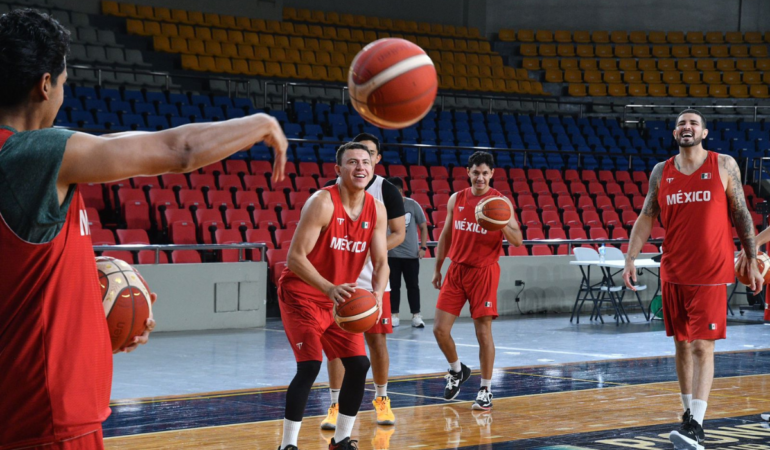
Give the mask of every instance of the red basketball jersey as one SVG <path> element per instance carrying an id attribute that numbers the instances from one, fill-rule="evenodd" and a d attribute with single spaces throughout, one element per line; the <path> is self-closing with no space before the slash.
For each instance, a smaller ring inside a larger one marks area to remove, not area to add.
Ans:
<path id="1" fill-rule="evenodd" d="M 477 267 L 485 267 L 498 262 L 503 239 L 503 231 L 489 231 L 481 227 L 476 220 L 475 209 L 480 201 L 493 196 L 502 197 L 499 191 L 490 188 L 488 192 L 481 196 L 474 196 L 471 188 L 467 188 L 457 193 L 453 210 L 452 239 L 448 257 L 452 262 Z"/>
<path id="2" fill-rule="evenodd" d="M 363 210 L 355 221 L 350 218 L 343 206 L 338 185 L 322 188 L 329 192 L 334 206 L 334 211 L 332 219 L 326 229 L 321 232 L 314 248 L 308 255 L 308 260 L 325 279 L 336 285 L 347 283 L 356 283 L 366 260 L 371 244 L 377 219 L 376 205 L 374 199 L 369 193 L 365 193 Z M 290 289 L 294 292 L 307 295 L 309 299 L 321 302 L 328 302 L 328 307 L 332 308 L 332 301 L 323 293 L 308 284 L 287 268 L 285 268 L 279 282 L 282 289 Z"/>
<path id="3" fill-rule="evenodd" d="M 666 231 L 663 254 L 661 262 L 661 280 L 677 284 L 700 285 L 726 284 L 734 282 L 734 267 L 733 262 L 734 248 L 729 217 L 727 196 L 719 174 L 718 154 L 709 150 L 706 160 L 700 168 L 691 175 L 684 175 L 676 169 L 673 157 L 665 162 L 658 195 L 658 200 L 661 210 L 661 222 Z"/>
<path id="4" fill-rule="evenodd" d="M 0 413 L 4 423 L 0 430 L 0 449 L 39 445 L 75 437 L 97 430 L 110 413 L 109 402 L 112 378 L 112 357 L 110 340 L 99 288 L 97 273 L 85 206 L 77 189 L 68 210 L 63 228 L 52 241 L 41 244 L 32 244 L 19 238 L 0 215 L 0 331 Z M 0 130 L 0 150 L 8 136 Z"/>

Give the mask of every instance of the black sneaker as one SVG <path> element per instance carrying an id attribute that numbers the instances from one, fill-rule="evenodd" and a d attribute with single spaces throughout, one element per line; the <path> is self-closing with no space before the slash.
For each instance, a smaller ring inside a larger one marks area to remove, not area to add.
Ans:
<path id="1" fill-rule="evenodd" d="M 333 437 L 331 441 L 328 448 L 330 450 L 358 450 L 358 440 L 352 440 L 348 437 L 337 443 L 335 441 Z"/>
<path id="2" fill-rule="evenodd" d="M 487 411 L 492 408 L 492 401 L 493 395 L 486 387 L 482 387 L 478 392 L 476 399 L 472 406 L 472 410 L 482 410 Z"/>
<path id="3" fill-rule="evenodd" d="M 704 450 L 703 443 L 705 439 L 704 431 L 702 427 L 698 422 L 694 420 L 689 409 L 682 415 L 682 424 L 679 429 L 671 432 L 669 436 L 670 441 L 673 443 L 675 450 Z"/>
<path id="4" fill-rule="evenodd" d="M 765 421 L 770 421 L 770 412 L 765 412 L 760 415 L 761 419 Z"/>
<path id="5" fill-rule="evenodd" d="M 461 363 L 461 372 L 455 372 L 451 370 L 447 371 L 450 372 L 444 377 L 447 381 L 447 384 L 445 388 L 444 396 L 445 400 L 451 400 L 457 397 L 460 389 L 460 385 L 469 379 L 471 374 L 471 369 Z"/>
<path id="6" fill-rule="evenodd" d="M 282 449 L 279 444 L 278 450 L 298 450 L 298 447 L 292 445 L 288 445 L 288 446 Z"/>

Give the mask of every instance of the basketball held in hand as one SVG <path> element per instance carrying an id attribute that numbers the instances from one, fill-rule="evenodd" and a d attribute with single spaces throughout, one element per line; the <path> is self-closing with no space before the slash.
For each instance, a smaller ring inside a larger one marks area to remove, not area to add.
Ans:
<path id="1" fill-rule="evenodd" d="M 759 272 L 763 279 L 765 284 L 769 284 L 767 283 L 770 282 L 770 257 L 763 252 L 757 252 L 757 264 Z M 735 267 L 736 277 L 739 282 L 747 286 L 751 285 L 751 280 L 748 274 L 748 269 L 746 274 L 739 274 L 737 263 Z"/>
<path id="2" fill-rule="evenodd" d="M 497 231 L 502 229 L 507 225 L 511 218 L 512 212 L 507 202 L 500 197 L 491 197 L 482 201 L 476 206 L 475 213 L 477 223 L 483 228 L 489 231 Z"/>
<path id="3" fill-rule="evenodd" d="M 354 292 L 351 297 L 341 304 L 337 305 L 335 313 L 335 322 L 344 330 L 353 333 L 362 333 L 368 330 L 376 324 L 379 310 L 376 298 L 370 291 L 358 288 Z"/>

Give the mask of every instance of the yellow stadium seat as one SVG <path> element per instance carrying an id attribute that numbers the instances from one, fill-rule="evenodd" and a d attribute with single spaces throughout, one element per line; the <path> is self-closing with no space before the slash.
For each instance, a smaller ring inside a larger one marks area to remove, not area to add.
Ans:
<path id="1" fill-rule="evenodd" d="M 591 33 L 587 31 L 574 31 L 572 35 L 572 38 L 575 43 L 586 44 L 591 43 Z"/>
<path id="2" fill-rule="evenodd" d="M 627 59 L 623 59 L 619 60 L 618 65 L 618 69 L 622 71 L 633 71 L 637 70 L 637 64 L 635 59 L 629 59 L 631 58 Z"/>
<path id="3" fill-rule="evenodd" d="M 301 50 L 305 48 L 305 43 L 304 38 L 297 36 L 291 36 L 289 40 L 290 44 L 290 48 L 298 49 Z"/>
<path id="4" fill-rule="evenodd" d="M 705 36 L 705 42 L 709 44 L 720 44 L 724 43 L 727 36 L 725 36 L 720 32 L 707 32 Z M 742 40 L 742 35 L 739 31 L 737 34 L 740 38 L 739 44 Z M 734 38 L 735 33 L 732 33 L 732 35 Z M 731 33 L 726 33 L 730 35 Z"/>
<path id="5" fill-rule="evenodd" d="M 312 68 L 309 64 L 298 64 L 296 70 L 296 77 L 302 79 L 310 79 L 314 78 Z"/>
<path id="6" fill-rule="evenodd" d="M 619 44 L 624 44 L 629 42 L 629 36 L 627 32 L 625 31 L 612 31 L 610 34 L 610 40 L 612 43 Z"/>
<path id="7" fill-rule="evenodd" d="M 213 13 L 205 13 L 204 16 L 204 23 L 209 26 L 214 27 L 221 27 L 219 14 Z"/>
<path id="8" fill-rule="evenodd" d="M 491 66 L 479 66 L 479 76 L 482 78 L 491 78 L 492 76 L 492 70 Z"/>
<path id="9" fill-rule="evenodd" d="M 497 66 L 501 67 L 505 65 L 504 64 L 502 57 L 498 55 L 493 55 L 491 58 L 492 67 L 493 66 Z"/>
<path id="10" fill-rule="evenodd" d="M 572 58 L 563 58 L 559 60 L 559 66 L 562 70 L 571 69 L 577 69 L 579 66 L 578 59 Z"/>
<path id="11" fill-rule="evenodd" d="M 240 44 L 244 42 L 244 36 L 242 31 L 235 29 L 230 29 L 228 30 L 227 31 L 227 42 L 235 44 Z"/>
<path id="12" fill-rule="evenodd" d="M 354 57 L 356 55 L 355 54 L 359 52 L 363 48 L 362 44 L 358 43 L 349 43 L 348 45 L 349 53 L 352 53 Z"/>
<path id="13" fill-rule="evenodd" d="M 665 32 L 659 31 L 651 31 L 648 35 L 648 41 L 653 44 L 663 44 L 667 43 L 666 35 Z"/>
<path id="14" fill-rule="evenodd" d="M 690 31 L 686 33 L 686 35 L 685 39 L 687 43 L 694 44 L 702 44 L 705 42 L 704 33 L 699 31 Z"/>
<path id="15" fill-rule="evenodd" d="M 366 30 L 363 34 L 363 39 L 360 41 L 367 44 L 376 40 L 377 40 L 377 33 L 374 31 L 370 30 Z"/>
<path id="16" fill-rule="evenodd" d="M 633 46 L 627 45 L 615 45 L 614 50 L 614 56 L 620 58 L 629 58 L 633 56 L 632 47 Z"/>
<path id="17" fill-rule="evenodd" d="M 671 49 L 671 55 L 675 58 L 686 58 L 690 57 L 690 46 L 686 45 L 674 45 Z"/>
<path id="18" fill-rule="evenodd" d="M 144 36 L 152 36 L 161 35 L 162 33 L 160 22 L 150 21 L 144 21 Z"/>
<path id="19" fill-rule="evenodd" d="M 671 48 L 666 45 L 652 45 L 652 56 L 656 58 L 669 58 L 671 55 Z"/>
<path id="20" fill-rule="evenodd" d="M 594 47 L 591 45 L 577 45 L 576 48 L 576 53 L 578 57 L 583 58 L 589 58 L 594 56 Z"/>
<path id="21" fill-rule="evenodd" d="M 321 50 L 320 49 L 319 41 L 316 39 L 310 38 L 306 38 L 304 39 L 305 45 L 305 49 L 310 50 L 317 51 Z"/>
<path id="22" fill-rule="evenodd" d="M 720 59 L 716 61 L 716 70 L 724 72 L 731 72 L 736 70 L 736 64 L 735 60 L 731 59 Z"/>
<path id="23" fill-rule="evenodd" d="M 481 54 L 483 55 L 479 55 L 479 64 L 483 66 L 492 66 L 491 57 L 490 55 L 486 54 Z"/>
<path id="24" fill-rule="evenodd" d="M 221 44 L 216 41 L 204 41 L 205 54 L 213 56 L 220 55 L 222 52 Z"/>
<path id="25" fill-rule="evenodd" d="M 333 41 L 325 39 L 321 39 L 323 40 L 319 40 L 319 49 L 322 51 L 334 52 L 335 50 Z"/>
<path id="26" fill-rule="evenodd" d="M 225 57 L 233 58 L 237 58 L 238 54 L 237 45 L 233 43 L 225 42 L 221 43 L 222 51 L 221 55 Z"/>
<path id="27" fill-rule="evenodd" d="M 266 62 L 265 65 L 265 70 L 264 74 L 269 77 L 277 76 L 281 76 L 281 67 L 280 63 L 270 61 L 272 62 Z"/>
<path id="28" fill-rule="evenodd" d="M 468 40 L 467 43 L 467 51 L 477 53 L 481 52 L 480 51 L 480 41 L 476 40 Z"/>
<path id="29" fill-rule="evenodd" d="M 591 70 L 598 70 L 598 60 L 591 58 L 584 58 L 582 59 L 578 59 L 579 63 L 579 68 L 584 71 Z"/>
<path id="30" fill-rule="evenodd" d="M 287 36 L 279 35 L 275 35 L 274 38 L 274 43 L 275 47 L 282 48 L 289 48 L 290 44 L 289 40 Z"/>
<path id="31" fill-rule="evenodd" d="M 568 95 L 575 97 L 583 97 L 587 96 L 587 88 L 585 84 L 579 83 L 570 83 L 568 87 Z"/>
<path id="32" fill-rule="evenodd" d="M 535 44 L 522 44 L 520 47 L 520 54 L 523 56 L 537 56 L 538 46 Z"/>
<path id="33" fill-rule="evenodd" d="M 574 45 L 568 44 L 559 44 L 557 47 L 557 52 L 558 56 L 563 57 L 574 57 L 575 55 L 575 49 Z"/>
<path id="34" fill-rule="evenodd" d="M 518 83 L 519 92 L 522 94 L 530 94 L 534 93 L 532 91 L 531 82 L 527 81 L 521 81 L 521 79 Z"/>
<path id="35" fill-rule="evenodd" d="M 290 22 L 280 22 L 280 29 L 278 32 L 289 35 L 293 34 L 297 34 L 294 28 L 294 24 Z"/>
<path id="36" fill-rule="evenodd" d="M 505 80 L 505 86 L 506 84 L 505 92 L 508 93 L 520 93 L 519 86 L 518 82 L 515 80 Z"/>
<path id="37" fill-rule="evenodd" d="M 304 22 L 308 22 L 312 19 L 312 15 L 310 10 L 308 9 L 297 9 L 296 12 L 296 21 Z"/>
<path id="38" fill-rule="evenodd" d="M 601 59 L 598 61 L 599 65 L 599 70 L 606 71 L 617 70 L 618 66 L 618 64 L 617 60 L 613 59 Z"/>
<path id="39" fill-rule="evenodd" d="M 430 24 L 430 33 L 436 35 L 443 35 L 444 33 L 444 28 L 442 24 L 441 24 L 434 23 Z"/>
<path id="40" fill-rule="evenodd" d="M 549 69 L 545 71 L 545 81 L 551 83 L 560 83 L 564 82 L 564 77 L 562 71 L 558 69 Z"/>
<path id="41" fill-rule="evenodd" d="M 310 34 L 309 27 L 307 24 L 301 23 L 297 23 L 299 24 L 292 24 L 293 28 L 293 34 L 299 36 L 309 36 Z M 287 33 L 290 34 L 292 33 Z"/>
<path id="42" fill-rule="evenodd" d="M 669 96 L 674 97 L 682 98 L 688 96 L 687 90 L 687 86 L 683 84 L 677 84 L 675 85 L 670 85 L 668 88 L 668 92 Z"/>
<path id="43" fill-rule="evenodd" d="M 197 56 L 188 54 L 182 54 L 181 57 L 181 65 L 183 69 L 188 70 L 199 70 L 198 61 Z"/>
<path id="44" fill-rule="evenodd" d="M 463 90 L 467 90 L 469 85 L 468 80 L 466 77 L 459 77 L 455 76 L 454 79 L 455 89 Z"/>
<path id="45" fill-rule="evenodd" d="M 251 28 L 249 28 L 253 31 L 262 32 L 267 32 L 267 21 L 263 19 L 252 18 L 251 21 Z"/>
<path id="46" fill-rule="evenodd" d="M 339 13 L 335 12 L 326 12 L 326 23 L 333 25 L 339 24 L 340 20 L 340 17 Z"/>
<path id="47" fill-rule="evenodd" d="M 229 38 L 228 37 L 227 31 L 223 29 L 214 28 L 211 32 L 211 36 L 212 40 L 220 42 L 228 42 Z"/>
<path id="48" fill-rule="evenodd" d="M 736 72 L 724 72 L 726 73 L 722 74 L 722 79 L 725 84 L 729 85 L 733 85 L 742 84 L 741 75 L 740 73 Z"/>
<path id="49" fill-rule="evenodd" d="M 296 20 L 297 18 L 296 9 L 292 7 L 284 7 L 283 10 L 283 20 Z"/>
<path id="50" fill-rule="evenodd" d="M 647 85 L 643 84 L 629 84 L 628 87 L 628 95 L 634 97 L 646 97 L 648 94 L 647 89 Z M 610 88 L 612 89 L 612 85 Z"/>
<path id="51" fill-rule="evenodd" d="M 475 27 L 468 27 L 468 38 L 471 39 L 480 39 L 483 37 L 481 37 L 479 29 Z"/>
<path id="52" fill-rule="evenodd" d="M 269 49 L 270 57 L 269 59 L 272 61 L 279 62 L 285 61 L 287 59 L 286 54 L 286 49 L 282 48 L 274 47 Z"/>
<path id="53" fill-rule="evenodd" d="M 753 71 L 755 70 L 754 59 L 750 59 L 746 58 L 748 59 L 740 59 L 736 60 L 736 70 L 744 72 Z"/>
<path id="54" fill-rule="evenodd" d="M 473 78 L 468 78 L 468 89 L 472 91 L 477 91 L 481 90 L 481 81 L 479 78 L 471 77 Z"/>
<path id="55" fill-rule="evenodd" d="M 646 32 L 642 31 L 633 31 L 629 33 L 629 41 L 634 44 L 646 44 L 648 41 Z"/>
<path id="56" fill-rule="evenodd" d="M 588 84 L 588 95 L 594 97 L 607 97 L 607 84 L 596 83 L 594 84 Z"/>
<path id="57" fill-rule="evenodd" d="M 106 15 L 117 16 L 125 16 L 120 10 L 120 6 L 119 8 L 118 2 L 109 0 L 103 0 L 101 3 L 101 7 L 102 13 Z"/>
<path id="58" fill-rule="evenodd" d="M 753 44 L 761 44 L 762 42 L 762 37 L 761 33 L 757 32 L 746 32 L 743 37 L 743 39 L 746 43 Z"/>
<path id="59" fill-rule="evenodd" d="M 493 78 L 494 90 L 496 92 L 506 92 L 506 84 L 505 80 L 500 79 L 496 78 Z"/>
<path id="60" fill-rule="evenodd" d="M 698 85 L 702 83 L 701 78 L 701 72 L 693 71 L 689 71 L 682 71 L 682 79 L 683 83 L 690 85 Z"/>
<path id="61" fill-rule="evenodd" d="M 142 21 L 133 19 L 128 19 L 126 22 L 127 31 L 129 35 L 130 34 L 144 36 L 144 25 Z"/>
<path id="62" fill-rule="evenodd" d="M 749 87 L 746 85 L 734 85 L 729 87 L 729 96 L 733 98 L 749 98 Z"/>
<path id="63" fill-rule="evenodd" d="M 455 35 L 455 27 L 452 25 L 444 25 L 443 27 L 445 36 L 449 36 L 451 37 Z"/>
<path id="64" fill-rule="evenodd" d="M 515 71 L 515 79 L 520 80 L 528 80 L 529 78 L 527 70 L 522 68 L 518 68 L 520 69 L 514 69 Z M 507 68 L 506 67 L 506 72 L 508 72 Z"/>
<path id="65" fill-rule="evenodd" d="M 156 51 L 168 52 L 172 52 L 171 48 L 170 43 L 169 37 L 165 36 L 155 35 L 157 36 L 153 36 L 153 49 Z"/>
<path id="66" fill-rule="evenodd" d="M 539 70 L 540 68 L 540 60 L 536 58 L 526 57 L 528 58 L 523 58 L 522 63 L 522 67 L 523 67 L 528 70 Z"/>
<path id="67" fill-rule="evenodd" d="M 750 55 L 755 58 L 767 58 L 768 56 L 768 49 L 766 45 L 752 45 L 750 48 Z M 732 50 L 731 53 L 732 55 Z"/>
<path id="68" fill-rule="evenodd" d="M 219 18 L 220 22 L 219 26 L 223 28 L 232 29 L 236 28 L 236 19 L 234 16 L 230 15 L 220 15 Z"/>
<path id="69" fill-rule="evenodd" d="M 462 26 L 458 26 L 456 27 L 455 28 L 455 36 L 458 37 L 466 38 L 469 36 L 469 32 L 468 27 Z"/>
<path id="70" fill-rule="evenodd" d="M 480 77 L 480 74 L 479 67 L 475 65 L 468 65 L 467 68 L 467 73 L 469 77 Z"/>
<path id="71" fill-rule="evenodd" d="M 352 26 L 363 28 L 367 27 L 366 22 L 366 17 L 363 15 L 354 15 L 353 17 L 353 21 Z"/>
<path id="72" fill-rule="evenodd" d="M 255 59 L 254 49 L 253 45 L 243 44 L 237 44 L 238 53 L 238 57 L 245 59 Z"/>
<path id="73" fill-rule="evenodd" d="M 187 11 L 183 10 L 172 9 L 171 12 L 172 22 L 177 23 L 191 24 L 187 15 Z M 196 62 L 197 65 L 197 59 Z"/>
<path id="74" fill-rule="evenodd" d="M 602 80 L 608 84 L 614 84 L 623 82 L 622 81 L 621 71 L 612 70 L 603 72 Z"/>
<path id="75" fill-rule="evenodd" d="M 261 46 L 255 46 L 253 47 L 254 51 L 254 55 L 255 59 L 260 60 L 265 60 L 263 61 L 271 60 L 271 56 L 270 49 L 269 47 Z"/>
<path id="76" fill-rule="evenodd" d="M 340 53 L 334 52 L 336 53 L 331 53 L 332 61 L 332 65 L 336 67 L 342 67 L 346 66 L 346 62 L 345 53 Z"/>
<path id="77" fill-rule="evenodd" d="M 216 65 L 215 60 L 213 56 L 199 56 L 198 60 L 199 66 L 199 70 L 203 71 L 212 72 L 216 72 Z"/>
<path id="78" fill-rule="evenodd" d="M 534 95 L 541 95 L 539 96 L 547 95 L 551 95 L 548 93 L 544 92 L 543 87 L 541 83 L 536 81 L 531 81 L 530 84 L 530 93 Z"/>
<path id="79" fill-rule="evenodd" d="M 354 26 L 355 22 L 355 17 L 351 14 L 340 14 L 339 19 L 339 24 L 345 26 Z"/>
<path id="80" fill-rule="evenodd" d="M 173 23 L 161 23 L 161 33 L 159 33 L 163 36 L 171 37 L 175 37 L 179 35 L 179 33 L 177 25 Z"/>
<path id="81" fill-rule="evenodd" d="M 265 64 L 263 61 L 251 60 L 248 62 L 249 68 L 249 75 L 259 75 L 261 76 L 266 74 Z"/>
<path id="82" fill-rule="evenodd" d="M 442 50 L 453 50 L 454 48 L 454 40 L 449 38 L 441 38 L 441 44 L 439 49 Z"/>
<path id="83" fill-rule="evenodd" d="M 281 22 L 272 20 L 267 20 L 265 21 L 266 27 L 266 31 L 269 33 L 282 33 L 281 26 Z"/>
<path id="84" fill-rule="evenodd" d="M 696 62 L 696 69 L 702 72 L 710 71 L 714 71 L 715 69 L 715 61 L 712 59 L 698 59 Z"/>
<path id="85" fill-rule="evenodd" d="M 232 63 L 230 58 L 220 57 L 215 57 L 215 71 L 222 73 L 228 73 L 232 74 L 233 73 Z"/>
<path id="86" fill-rule="evenodd" d="M 662 75 L 660 71 L 645 71 L 642 75 L 642 81 L 647 84 L 658 84 L 662 83 Z"/>
<path id="87" fill-rule="evenodd" d="M 251 28 L 251 21 L 249 18 L 245 17 L 237 17 L 236 20 L 236 25 L 232 28 L 235 28 L 242 31 L 250 30 Z"/>
<path id="88" fill-rule="evenodd" d="M 722 58 L 730 56 L 737 57 L 748 57 L 748 47 L 740 45 L 734 46 L 729 47 L 725 45 L 715 45 L 710 47 L 710 56 L 717 58 Z"/>
<path id="89" fill-rule="evenodd" d="M 315 54 L 315 63 L 319 65 L 331 65 L 332 63 L 331 53 L 324 51 L 316 51 Z"/>
<path id="90" fill-rule="evenodd" d="M 553 37 L 555 42 L 560 43 L 566 44 L 568 43 L 572 43 L 572 34 L 570 31 L 562 30 L 557 30 L 556 32 L 555 30 Z"/>
<path id="91" fill-rule="evenodd" d="M 665 85 L 661 84 L 653 84 L 648 86 L 648 95 L 652 97 L 665 97 L 667 96 L 666 87 Z"/>
<path id="92" fill-rule="evenodd" d="M 671 44 L 683 44 L 686 42 L 684 32 L 678 31 L 671 31 L 666 34 L 666 41 Z"/>
<path id="93" fill-rule="evenodd" d="M 726 98 L 729 96 L 728 89 L 726 85 L 709 85 L 708 88 L 708 93 L 709 97 L 722 98 Z"/>
<path id="94" fill-rule="evenodd" d="M 154 19 L 163 22 L 172 22 L 171 10 L 165 7 L 154 7 Z"/>
<path id="95" fill-rule="evenodd" d="M 754 85 L 750 87 L 750 93 L 751 97 L 755 98 L 766 99 L 770 97 L 768 90 L 768 85 Z"/>
<path id="96" fill-rule="evenodd" d="M 244 75 L 249 74 L 249 68 L 248 61 L 244 59 L 232 59 L 232 69 L 234 74 L 240 74 Z"/>
<path id="97" fill-rule="evenodd" d="M 311 16 L 309 20 L 312 23 L 324 23 L 326 22 L 325 13 L 322 11 L 311 11 Z"/>
<path id="98" fill-rule="evenodd" d="M 652 56 L 650 50 L 650 46 L 646 45 L 633 45 L 632 49 L 632 53 L 634 57 L 639 58 L 648 58 Z"/>
<path id="99" fill-rule="evenodd" d="M 418 27 L 417 32 L 421 34 L 431 34 L 431 31 L 430 24 L 425 22 L 418 22 L 417 27 Z"/>
<path id="100" fill-rule="evenodd" d="M 174 53 L 191 53 L 188 48 L 188 40 L 184 38 L 178 37 L 171 37 L 170 40 L 170 51 Z"/>
<path id="101" fill-rule="evenodd" d="M 756 66 L 756 70 L 761 71 L 770 71 L 770 59 L 764 58 L 766 59 L 757 59 L 755 62 Z"/>
<path id="102" fill-rule="evenodd" d="M 556 58 L 547 58 L 539 61 L 539 67 L 543 69 L 543 70 L 558 69 L 560 68 L 560 60 Z M 538 68 L 534 68 L 530 69 L 530 68 L 523 65 L 524 68 L 528 70 L 538 70 Z"/>
<path id="103" fill-rule="evenodd" d="M 138 18 L 136 9 L 136 5 L 129 3 L 119 3 L 119 7 L 120 15 L 124 17 Z"/>
<path id="104" fill-rule="evenodd" d="M 600 44 L 606 44 L 610 43 L 609 31 L 595 31 L 591 33 L 591 40 L 593 43 Z"/>
<path id="105" fill-rule="evenodd" d="M 353 40 L 351 34 L 351 30 L 346 28 L 339 28 L 336 30 L 337 34 L 337 39 L 345 41 L 349 41 Z M 326 35 L 325 33 L 325 37 L 327 37 Z"/>
<path id="106" fill-rule="evenodd" d="M 441 50 L 442 48 L 441 38 L 437 36 L 430 36 L 432 37 L 424 36 L 418 36 L 418 42 L 422 42 L 424 44 L 419 44 L 422 48 L 426 50 L 431 49 L 436 49 Z"/>
<path id="107" fill-rule="evenodd" d="M 663 82 L 667 84 L 682 84 L 682 72 L 675 70 L 668 70 L 662 72 L 663 76 Z"/>
<path id="108" fill-rule="evenodd" d="M 312 78 L 318 80 L 326 81 L 330 81 L 326 66 L 320 65 L 313 65 L 311 71 L 312 69 Z"/>
<path id="109" fill-rule="evenodd" d="M 642 71 L 631 70 L 623 72 L 623 82 L 627 84 L 634 84 L 642 82 Z"/>
<path id="110" fill-rule="evenodd" d="M 258 34 L 254 32 L 244 32 L 243 36 L 244 40 L 243 42 L 246 44 L 255 45 L 259 45 L 260 43 L 260 39 L 259 34 Z"/>
<path id="111" fill-rule="evenodd" d="M 637 64 L 637 68 L 642 71 L 647 70 L 656 70 L 657 68 L 657 64 L 656 60 L 652 59 L 640 59 Z"/>
<path id="112" fill-rule="evenodd" d="M 705 58 L 709 57 L 709 47 L 706 45 L 693 45 L 690 52 L 692 57 L 697 58 Z"/>
<path id="113" fill-rule="evenodd" d="M 608 92 L 609 95 L 615 97 L 624 97 L 628 95 L 627 90 L 627 86 L 623 84 L 613 84 L 607 86 Z"/>
<path id="114" fill-rule="evenodd" d="M 441 75 L 439 78 L 439 87 L 442 89 L 454 89 L 454 77 L 449 75 Z"/>
<path id="115" fill-rule="evenodd" d="M 463 64 L 457 64 L 453 66 L 454 68 L 453 72 L 455 76 L 461 76 L 466 77 L 468 74 L 468 69 L 467 65 Z"/>
<path id="116" fill-rule="evenodd" d="M 687 58 L 683 58 L 676 61 L 676 67 L 678 70 L 685 71 L 692 71 L 696 70 L 696 64 L 694 59 Z"/>
<path id="117" fill-rule="evenodd" d="M 194 25 L 205 25 L 205 22 L 203 13 L 198 11 L 188 11 L 187 14 L 189 23 L 190 23 Z M 202 66 L 200 59 L 199 60 L 199 64 Z"/>
<path id="118" fill-rule="evenodd" d="M 751 85 L 762 84 L 762 78 L 760 72 L 743 72 L 742 75 L 742 82 Z"/>
<path id="119" fill-rule="evenodd" d="M 365 41 L 364 32 L 363 30 L 357 29 L 351 29 L 350 32 L 350 41 L 353 42 L 363 42 Z"/>
<path id="120" fill-rule="evenodd" d="M 463 51 L 463 52 L 467 50 L 467 41 L 464 39 L 456 39 L 455 38 L 454 43 L 455 50 L 459 51 Z"/>
<path id="121" fill-rule="evenodd" d="M 455 53 L 447 51 L 443 51 L 441 52 L 440 53 L 440 57 L 438 60 L 443 63 L 445 62 L 452 63 L 454 62 L 454 57 Z M 458 55 L 460 55 L 459 52 Z"/>
<path id="122" fill-rule="evenodd" d="M 323 33 L 322 37 L 325 39 L 335 40 L 338 39 L 337 28 L 329 26 L 326 26 L 322 27 L 322 33 Z"/>
<path id="123" fill-rule="evenodd" d="M 585 82 L 593 84 L 596 83 L 602 83 L 602 80 L 601 71 L 588 70 L 584 72 L 583 77 Z"/>
<path id="124" fill-rule="evenodd" d="M 532 30 L 519 30 L 517 33 L 518 41 L 521 42 L 535 42 L 535 32 Z"/>
<path id="125" fill-rule="evenodd" d="M 537 42 L 544 43 L 549 43 L 553 42 L 554 39 L 553 32 L 552 32 L 548 30 L 538 30 L 535 34 L 535 39 Z"/>
<path id="126" fill-rule="evenodd" d="M 211 28 L 197 27 L 195 29 L 195 39 L 206 41 L 206 40 L 210 40 L 212 39 Z"/>
<path id="127" fill-rule="evenodd" d="M 613 53 L 613 49 L 612 45 L 606 44 L 600 44 L 602 45 L 597 45 L 595 51 L 597 57 L 604 58 L 611 58 L 614 56 Z"/>
<path id="128" fill-rule="evenodd" d="M 556 46 L 553 44 L 540 44 L 538 48 L 538 52 L 540 56 L 552 57 L 557 56 L 556 50 Z"/>
<path id="129" fill-rule="evenodd" d="M 575 83 L 583 83 L 583 73 L 581 70 L 572 68 L 574 69 L 568 69 L 564 71 L 563 75 L 564 81 L 572 84 Z"/>

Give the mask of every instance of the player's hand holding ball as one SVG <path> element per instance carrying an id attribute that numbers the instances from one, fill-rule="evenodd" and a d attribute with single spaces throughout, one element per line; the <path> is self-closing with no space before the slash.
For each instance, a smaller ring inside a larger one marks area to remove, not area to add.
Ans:
<path id="1" fill-rule="evenodd" d="M 736 260 L 735 269 L 736 277 L 738 281 L 750 288 L 756 296 L 762 288 L 762 285 L 767 283 L 770 276 L 770 257 L 766 254 L 756 250 L 756 264 L 751 264 L 745 254 L 744 250 L 741 250 Z"/>
<path id="2" fill-rule="evenodd" d="M 477 223 L 483 228 L 489 231 L 497 231 L 506 227 L 511 219 L 512 215 L 512 211 L 508 202 L 502 197 L 493 196 L 483 200 L 476 205 L 475 214 Z"/>

